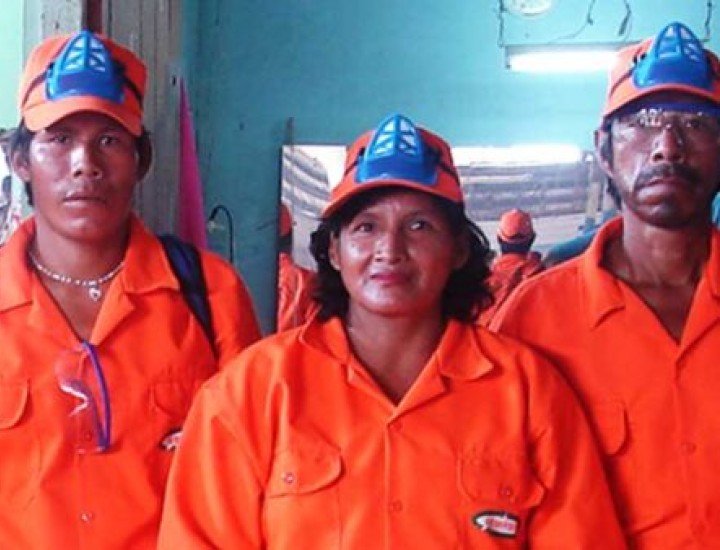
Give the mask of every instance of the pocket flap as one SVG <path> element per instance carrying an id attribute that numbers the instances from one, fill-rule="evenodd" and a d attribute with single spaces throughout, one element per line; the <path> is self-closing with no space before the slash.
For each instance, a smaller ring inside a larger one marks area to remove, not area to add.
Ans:
<path id="1" fill-rule="evenodd" d="M 613 455 L 619 452 L 622 448 L 627 438 L 627 427 L 625 407 L 621 401 L 593 402 L 589 407 L 590 422 L 597 437 L 600 446 L 605 455 Z"/>
<path id="2" fill-rule="evenodd" d="M 319 490 L 332 484 L 340 477 L 342 470 L 342 463 L 339 450 L 319 439 L 306 438 L 302 440 L 294 440 L 285 448 L 278 451 L 274 457 L 270 478 L 267 485 L 267 497 L 276 497 L 297 494 L 306 494 Z"/>
<path id="3" fill-rule="evenodd" d="M 184 419 L 188 412 L 190 405 L 191 399 L 183 384 L 177 381 L 170 381 L 155 382 L 152 387 L 152 401 L 155 407 L 163 412 L 170 417 Z"/>
<path id="4" fill-rule="evenodd" d="M 461 458 L 458 465 L 459 469 L 458 473 L 459 481 L 462 491 L 473 500 L 504 502 L 519 508 L 532 508 L 541 502 L 545 494 L 545 489 L 535 477 L 524 454 L 520 452 L 503 452 L 498 454 L 490 452 L 470 452 Z"/>
<path id="5" fill-rule="evenodd" d="M 7 429 L 16 425 L 20 420 L 28 402 L 29 389 L 28 389 L 28 381 L 12 382 L 13 383 L 4 382 L 0 383 L 0 429 Z"/>

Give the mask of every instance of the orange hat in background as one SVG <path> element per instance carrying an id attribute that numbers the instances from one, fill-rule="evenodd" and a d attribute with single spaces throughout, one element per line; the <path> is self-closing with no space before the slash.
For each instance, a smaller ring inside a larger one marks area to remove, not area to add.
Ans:
<path id="1" fill-rule="evenodd" d="M 292 232 L 293 225 L 293 221 L 292 216 L 287 206 L 283 203 L 281 203 L 279 209 L 279 236 L 284 237 L 288 235 Z"/>
<path id="2" fill-rule="evenodd" d="M 653 93 L 665 91 L 675 91 L 690 94 L 720 104 L 720 62 L 714 53 L 703 48 L 701 43 L 688 27 L 675 21 L 662 29 L 656 37 L 647 39 L 640 43 L 625 48 L 619 51 L 614 65 L 610 72 L 606 100 L 602 113 L 603 120 L 634 101 Z"/>
<path id="3" fill-rule="evenodd" d="M 142 103 L 146 84 L 146 68 L 143 62 L 131 51 L 106 37 L 86 30 L 74 34 L 49 37 L 32 51 L 24 69 L 19 88 L 18 101 L 21 117 L 28 129 L 35 132 L 48 127 L 64 117 L 78 112 L 89 111 L 104 114 L 115 120 L 136 136 L 141 135 L 143 111 Z"/>
<path id="4" fill-rule="evenodd" d="M 501 217 L 497 235 L 502 241 L 510 243 L 518 243 L 525 242 L 533 238 L 535 234 L 530 215 L 525 211 L 518 209 L 513 209 L 504 213 Z"/>
<path id="5" fill-rule="evenodd" d="M 396 114 L 384 119 L 375 131 L 366 132 L 353 143 L 346 156 L 345 169 L 341 182 L 332 189 L 329 203 L 322 212 L 322 218 L 326 219 L 351 198 L 363 192 L 382 187 L 392 186 L 409 188 L 444 198 L 463 205 L 463 194 L 449 144 L 439 136 L 425 129 L 417 127 L 405 116 Z"/>

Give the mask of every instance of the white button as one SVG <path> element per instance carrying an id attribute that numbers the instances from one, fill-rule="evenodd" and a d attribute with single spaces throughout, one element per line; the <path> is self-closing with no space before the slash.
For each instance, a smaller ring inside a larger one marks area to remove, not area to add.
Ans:
<path id="1" fill-rule="evenodd" d="M 94 514 L 91 512 L 81 512 L 80 517 L 81 521 L 85 523 L 90 523 L 94 518 Z"/>
<path id="2" fill-rule="evenodd" d="M 505 499 L 512 500 L 513 500 L 514 495 L 514 491 L 512 487 L 507 485 L 503 485 L 505 486 L 502 486 L 499 492 L 501 497 Z"/>

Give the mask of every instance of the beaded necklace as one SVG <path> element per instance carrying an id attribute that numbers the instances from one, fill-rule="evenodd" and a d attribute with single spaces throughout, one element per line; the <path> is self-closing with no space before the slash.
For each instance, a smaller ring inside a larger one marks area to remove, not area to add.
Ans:
<path id="1" fill-rule="evenodd" d="M 28 252 L 29 257 L 36 270 L 50 279 L 59 283 L 68 285 L 72 285 L 86 288 L 90 299 L 96 302 L 100 300 L 103 294 L 101 285 L 113 279 L 124 266 L 124 261 L 122 261 L 107 273 L 95 279 L 81 279 L 70 277 L 72 276 L 57 273 L 44 266 L 33 253 Z"/>

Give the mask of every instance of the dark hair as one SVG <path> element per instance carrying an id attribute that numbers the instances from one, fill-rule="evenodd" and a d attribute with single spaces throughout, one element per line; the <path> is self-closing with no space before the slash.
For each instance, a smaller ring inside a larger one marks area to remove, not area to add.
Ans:
<path id="1" fill-rule="evenodd" d="M 502 254 L 512 253 L 519 254 L 527 254 L 530 250 L 535 239 L 535 235 L 531 235 L 533 236 L 528 239 L 523 241 L 517 242 L 509 242 L 504 240 L 499 237 L 497 238 L 498 244 Z"/>
<path id="2" fill-rule="evenodd" d="M 459 239 L 468 238 L 468 259 L 464 265 L 451 274 L 446 284 L 442 299 L 443 312 L 446 317 L 469 323 L 474 322 L 481 311 L 493 303 L 492 294 L 485 283 L 490 271 L 489 265 L 493 255 L 487 237 L 475 224 L 466 217 L 463 206 L 442 198 L 432 196 L 445 216 L 454 235 Z M 334 316 L 345 317 L 349 304 L 349 296 L 338 271 L 330 264 L 329 249 L 332 236 L 339 237 L 340 230 L 354 219 L 357 214 L 382 198 L 398 191 L 398 187 L 384 187 L 362 193 L 352 198 L 327 219 L 322 221 L 311 235 L 310 250 L 317 264 L 317 268 L 313 297 L 320 307 L 317 319 L 322 322 Z"/>
<path id="3" fill-rule="evenodd" d="M 8 158 L 12 160 L 17 153 L 26 163 L 29 159 L 29 152 L 31 143 L 36 133 L 28 129 L 24 122 L 21 121 L 17 128 L 11 131 L 8 142 Z M 149 166 L 152 160 L 152 145 L 149 132 L 144 126 L 140 135 L 135 138 L 136 148 L 139 157 L 138 162 L 138 166 Z M 33 207 L 33 200 L 31 182 L 27 181 L 24 183 L 28 204 Z"/>

